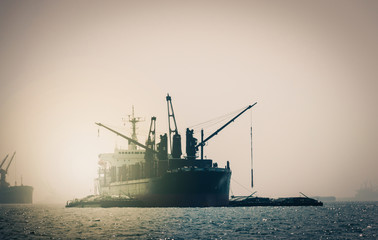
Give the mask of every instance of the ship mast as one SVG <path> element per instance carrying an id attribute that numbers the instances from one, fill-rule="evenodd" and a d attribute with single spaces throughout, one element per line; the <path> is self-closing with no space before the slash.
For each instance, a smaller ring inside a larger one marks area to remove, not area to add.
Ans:
<path id="1" fill-rule="evenodd" d="M 251 188 L 255 187 L 254 186 L 253 177 L 253 136 L 252 121 L 252 110 L 251 113 L 251 120 L 250 131 L 251 147 Z"/>
<path id="2" fill-rule="evenodd" d="M 134 112 L 134 106 L 132 106 L 132 115 L 128 115 L 128 122 L 130 122 L 132 126 L 131 127 L 132 131 L 132 135 L 131 137 L 134 141 L 138 141 L 136 131 L 136 124 L 142 121 L 145 121 L 140 117 L 135 117 Z M 129 141 L 128 149 L 131 150 L 135 150 L 137 149 L 135 143 L 134 143 L 131 141 Z M 127 120 L 123 119 L 125 123 L 125 121 Z"/>

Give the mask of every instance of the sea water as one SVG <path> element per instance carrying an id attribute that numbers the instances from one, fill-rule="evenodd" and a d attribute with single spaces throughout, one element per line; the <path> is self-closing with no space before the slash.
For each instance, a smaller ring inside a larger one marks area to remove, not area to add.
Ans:
<path id="1" fill-rule="evenodd" d="M 241 207 L 183 208 L 66 208 L 62 205 L 0 205 L 0 239 L 377 239 L 378 202 L 335 202 L 326 204 L 322 207 Z"/>

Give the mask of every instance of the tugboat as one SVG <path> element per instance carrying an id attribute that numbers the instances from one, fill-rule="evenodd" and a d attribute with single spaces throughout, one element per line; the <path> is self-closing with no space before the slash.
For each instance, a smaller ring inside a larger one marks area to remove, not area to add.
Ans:
<path id="1" fill-rule="evenodd" d="M 160 142 L 155 145 L 155 139 L 156 117 L 152 117 L 148 137 L 145 145 L 138 142 L 136 132 L 136 125 L 141 119 L 134 116 L 134 110 L 128 121 L 132 124 L 132 137 L 128 137 L 100 123 L 96 124 L 128 140 L 128 149 L 115 149 L 114 153 L 99 154 L 99 175 L 96 181 L 99 196 L 89 198 L 94 200 L 96 206 L 118 206 L 161 207 L 195 207 L 228 206 L 231 174 L 229 161 L 224 168 L 218 167 L 217 163 L 203 157 L 203 150 L 205 143 L 213 137 L 247 110 L 253 107 L 256 103 L 247 107 L 232 119 L 204 140 L 203 131 L 201 131 L 201 142 L 197 144 L 197 139 L 193 137 L 194 130 L 186 128 L 186 156 L 182 158 L 181 141 L 181 136 L 178 131 L 172 104 L 172 99 L 169 93 L 166 97 L 168 110 L 169 134 L 160 135 Z M 87 205 L 85 199 L 67 203 L 67 207 L 83 207 L 93 205 L 93 200 L 89 200 Z M 197 154 L 200 148 L 201 154 L 199 160 Z"/>
<path id="2" fill-rule="evenodd" d="M 14 153 L 5 169 L 2 168 L 8 157 L 8 154 L 1 163 L 0 168 L 0 204 L 32 204 L 33 187 L 29 186 L 24 186 L 21 182 L 21 186 L 10 186 L 10 185 L 6 180 L 6 176 L 8 172 L 8 170 L 13 160 L 16 153 L 15 151 Z"/>

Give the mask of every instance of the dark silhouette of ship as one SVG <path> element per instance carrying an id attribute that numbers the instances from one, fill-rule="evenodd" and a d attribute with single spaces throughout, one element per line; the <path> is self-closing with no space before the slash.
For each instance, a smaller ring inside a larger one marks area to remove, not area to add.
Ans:
<path id="1" fill-rule="evenodd" d="M 136 130 L 136 124 L 142 119 L 134 117 L 134 110 L 129 119 L 132 125 L 132 137 L 128 137 L 100 123 L 96 124 L 128 140 L 128 149 L 115 149 L 114 153 L 99 154 L 99 175 L 96 180 L 99 196 L 90 196 L 86 200 L 70 202 L 67 207 L 84 206 L 100 206 L 104 207 L 119 206 L 173 207 L 191 207 L 228 206 L 231 172 L 229 161 L 225 167 L 218 167 L 217 163 L 210 159 L 204 159 L 203 155 L 205 143 L 216 135 L 224 128 L 257 103 L 250 105 L 243 110 L 228 122 L 204 140 L 203 131 L 201 131 L 201 141 L 197 144 L 197 139 L 193 137 L 194 131 L 186 128 L 186 156 L 182 158 L 181 137 L 178 131 L 170 95 L 166 96 L 168 111 L 169 132 L 160 136 L 160 142 L 155 144 L 156 117 L 152 117 L 148 137 L 145 145 L 137 141 Z M 200 149 L 201 153 L 199 160 L 197 154 Z"/>
<path id="2" fill-rule="evenodd" d="M 10 186 L 10 185 L 6 180 L 6 176 L 8 172 L 8 170 L 13 160 L 16 153 L 15 151 L 7 166 L 5 169 L 2 168 L 6 161 L 8 157 L 8 154 L 1 163 L 0 168 L 0 204 L 28 204 L 32 203 L 33 187 L 29 186 L 24 186 L 21 182 L 21 186 Z"/>
<path id="3" fill-rule="evenodd" d="M 128 137 L 100 123 L 96 124 L 128 140 L 128 149 L 116 148 L 114 153 L 104 153 L 99 155 L 99 175 L 96 181 L 98 194 L 88 196 L 81 199 L 76 199 L 67 202 L 66 207 L 214 207 L 285 206 L 323 206 L 322 202 L 308 197 L 302 193 L 303 197 L 280 198 L 276 199 L 261 197 L 245 196 L 240 196 L 229 198 L 231 171 L 229 161 L 224 168 L 218 167 L 217 163 L 209 159 L 204 159 L 204 145 L 217 134 L 241 115 L 255 105 L 255 103 L 246 107 L 234 117 L 204 140 L 203 130 L 201 130 L 201 141 L 197 144 L 197 139 L 193 137 L 194 130 L 186 128 L 186 156 L 182 157 L 181 142 L 181 137 L 178 132 L 170 95 L 167 96 L 169 132 L 160 136 L 160 142 L 155 144 L 156 117 L 152 117 L 148 137 L 145 145 L 138 142 L 136 132 L 136 123 L 143 120 L 134 116 L 134 109 L 128 120 L 132 125 L 132 138 Z M 200 149 L 200 158 L 198 159 L 197 153 Z M 251 179 L 253 173 L 251 168 Z"/>

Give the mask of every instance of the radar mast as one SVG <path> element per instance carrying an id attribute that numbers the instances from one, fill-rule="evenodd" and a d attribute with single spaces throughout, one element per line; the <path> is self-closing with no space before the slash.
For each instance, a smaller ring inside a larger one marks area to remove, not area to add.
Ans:
<path id="1" fill-rule="evenodd" d="M 138 141 L 136 131 L 137 127 L 136 126 L 137 123 L 144 121 L 145 120 L 140 117 L 135 117 L 134 112 L 134 104 L 132 107 L 132 114 L 130 115 L 128 115 L 128 122 L 132 123 L 131 124 L 132 134 L 131 138 L 135 141 Z M 128 144 L 128 149 L 131 150 L 136 150 L 137 148 L 134 142 L 129 141 Z M 126 120 L 124 119 L 123 119 L 125 124 Z"/>

